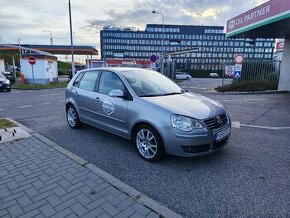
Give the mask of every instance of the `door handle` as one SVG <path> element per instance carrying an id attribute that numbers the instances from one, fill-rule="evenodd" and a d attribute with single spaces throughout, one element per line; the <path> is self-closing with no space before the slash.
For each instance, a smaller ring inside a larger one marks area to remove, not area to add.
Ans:
<path id="1" fill-rule="evenodd" d="M 97 101 L 95 102 L 100 102 L 100 98 L 98 97 L 97 96 L 95 100 Z"/>
<path id="2" fill-rule="evenodd" d="M 74 92 L 75 95 L 78 95 L 78 92 Z"/>

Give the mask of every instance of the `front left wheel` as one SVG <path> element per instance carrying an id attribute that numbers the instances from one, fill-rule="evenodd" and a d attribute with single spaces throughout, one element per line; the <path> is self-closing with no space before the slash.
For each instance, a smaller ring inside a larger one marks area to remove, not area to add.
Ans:
<path id="1" fill-rule="evenodd" d="M 78 113 L 77 112 L 75 108 L 73 107 L 75 106 L 70 105 L 67 107 L 66 114 L 67 121 L 70 127 L 74 129 L 78 129 L 78 128 L 82 127 L 82 123 L 79 119 Z"/>
<path id="2" fill-rule="evenodd" d="M 152 162 L 163 158 L 165 154 L 165 151 L 163 143 L 161 138 L 158 132 L 153 128 L 149 126 L 145 125 L 140 127 L 139 127 L 135 133 L 135 135 L 134 139 L 136 147 L 140 156 L 147 161 Z"/>

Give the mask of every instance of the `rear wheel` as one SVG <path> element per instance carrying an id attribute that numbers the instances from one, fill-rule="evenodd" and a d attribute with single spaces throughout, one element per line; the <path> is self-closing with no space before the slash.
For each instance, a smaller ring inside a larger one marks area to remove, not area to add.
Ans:
<path id="1" fill-rule="evenodd" d="M 153 128 L 149 126 L 145 125 L 144 126 L 140 126 L 137 130 L 134 138 L 136 147 L 140 156 L 147 161 L 152 162 L 160 159 L 164 157 L 165 153 L 165 151 L 163 143 L 161 138 L 158 132 Z"/>
<path id="2" fill-rule="evenodd" d="M 66 116 L 67 120 L 68 123 L 71 128 L 76 129 L 80 128 L 82 126 L 82 122 L 79 119 L 79 117 L 77 112 L 75 108 L 73 107 L 75 106 L 69 105 L 67 108 L 66 112 Z"/>

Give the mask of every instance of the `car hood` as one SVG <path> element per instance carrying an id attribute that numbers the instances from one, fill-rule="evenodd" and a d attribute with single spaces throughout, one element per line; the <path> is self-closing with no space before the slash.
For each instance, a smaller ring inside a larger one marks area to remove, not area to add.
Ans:
<path id="1" fill-rule="evenodd" d="M 166 96 L 148 97 L 142 97 L 143 100 L 155 105 L 155 106 L 164 108 L 164 109 L 168 110 L 173 114 L 179 114 L 191 117 L 198 119 L 204 119 L 215 116 L 219 115 L 225 112 L 222 105 L 215 101 L 198 94 L 192 93 L 184 93 L 182 94 L 170 95 Z"/>

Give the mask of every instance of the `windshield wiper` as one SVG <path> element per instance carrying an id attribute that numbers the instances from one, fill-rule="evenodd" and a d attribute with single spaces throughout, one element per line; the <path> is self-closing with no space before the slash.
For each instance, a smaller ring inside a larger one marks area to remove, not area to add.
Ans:
<path id="1" fill-rule="evenodd" d="M 165 96 L 179 94 L 183 94 L 185 92 L 174 92 L 170 93 L 162 94 L 162 96 Z"/>
<path id="2" fill-rule="evenodd" d="M 157 95 L 149 94 L 147 95 L 139 95 L 139 97 L 154 97 L 159 96 L 161 95 Z"/>

